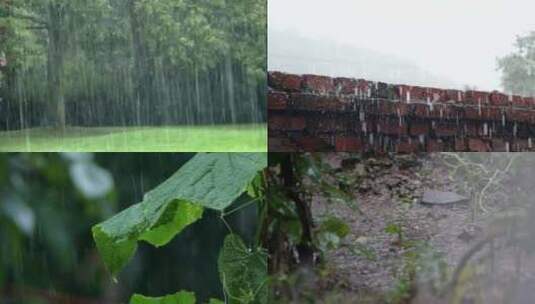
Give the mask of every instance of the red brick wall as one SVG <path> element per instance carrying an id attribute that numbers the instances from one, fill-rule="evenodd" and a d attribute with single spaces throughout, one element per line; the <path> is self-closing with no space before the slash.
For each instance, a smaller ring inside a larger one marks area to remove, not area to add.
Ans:
<path id="1" fill-rule="evenodd" d="M 440 151 L 535 151 L 535 143 L 531 143 L 535 136 L 535 99 L 508 95 L 499 92 L 463 91 L 372 82 L 363 79 L 335 78 L 313 75 L 295 75 L 278 72 L 268 72 L 269 151 L 358 151 L 406 153 Z"/>

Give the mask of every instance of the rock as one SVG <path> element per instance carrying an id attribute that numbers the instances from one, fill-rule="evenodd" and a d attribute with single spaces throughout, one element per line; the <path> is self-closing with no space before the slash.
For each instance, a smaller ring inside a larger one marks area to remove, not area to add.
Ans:
<path id="1" fill-rule="evenodd" d="M 366 177 L 367 174 L 365 165 L 361 164 L 357 164 L 355 167 L 355 174 L 360 177 Z"/>
<path id="2" fill-rule="evenodd" d="M 420 202 L 423 204 L 439 205 L 459 203 L 468 201 L 468 198 L 458 194 L 454 192 L 446 192 L 426 189 Z"/>

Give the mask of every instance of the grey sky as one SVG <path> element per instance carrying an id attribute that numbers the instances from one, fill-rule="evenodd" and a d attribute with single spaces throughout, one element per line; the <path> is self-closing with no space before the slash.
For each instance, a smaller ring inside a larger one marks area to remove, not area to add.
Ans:
<path id="1" fill-rule="evenodd" d="M 516 35 L 523 34 L 535 29 L 535 0 L 343 0 L 268 0 L 269 30 L 293 30 L 304 36 L 321 38 L 355 46 L 376 50 L 410 60 L 426 70 L 449 79 L 461 85 L 473 85 L 485 90 L 500 89 L 500 76 L 496 69 L 496 58 L 507 54 L 513 50 L 513 45 Z"/>

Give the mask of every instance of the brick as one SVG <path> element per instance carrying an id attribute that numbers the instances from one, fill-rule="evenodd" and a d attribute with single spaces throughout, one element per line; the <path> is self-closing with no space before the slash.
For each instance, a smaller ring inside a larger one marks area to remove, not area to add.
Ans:
<path id="1" fill-rule="evenodd" d="M 288 99 L 289 99 L 287 94 L 283 92 L 270 91 L 269 93 L 268 91 L 268 109 L 271 110 L 285 110 L 288 106 Z"/>
<path id="2" fill-rule="evenodd" d="M 389 135 L 407 135 L 408 131 L 408 126 L 404 122 L 400 123 L 398 119 L 386 119 L 378 121 L 378 128 L 382 134 Z"/>
<path id="3" fill-rule="evenodd" d="M 513 151 L 516 152 L 521 152 L 528 151 L 530 150 L 529 145 L 529 141 L 526 139 L 515 139 L 513 145 Z"/>
<path id="4" fill-rule="evenodd" d="M 465 93 L 463 91 L 457 90 L 446 90 L 446 97 L 447 101 L 451 101 L 458 102 L 458 103 L 463 101 L 465 97 Z"/>
<path id="5" fill-rule="evenodd" d="M 526 138 L 535 138 L 535 98 L 504 94 L 498 91 L 488 92 L 470 90 L 466 92 L 455 90 L 444 90 L 437 88 L 397 85 L 343 77 L 335 78 L 313 75 L 302 76 L 275 72 L 269 72 L 268 104 L 269 136 L 270 140 L 275 139 L 270 145 L 283 149 L 293 144 L 295 149 L 314 151 L 354 150 L 358 145 L 362 151 L 412 153 L 425 149 L 417 138 L 423 136 L 428 151 L 506 151 L 508 147 L 512 151 L 526 151 L 531 149 Z M 374 141 L 369 143 L 369 136 L 374 136 Z M 501 123 L 504 116 L 506 124 Z"/>
<path id="6" fill-rule="evenodd" d="M 295 142 L 300 149 L 301 151 L 308 152 L 325 152 L 332 151 L 332 147 L 323 140 L 321 138 L 308 136 L 303 136 L 298 138 L 297 139 L 296 137 Z"/>
<path id="7" fill-rule="evenodd" d="M 429 112 L 427 116 L 430 118 L 451 118 L 452 114 L 452 109 L 454 108 L 450 105 L 442 104 L 434 104 L 431 108 L 430 106 Z"/>
<path id="8" fill-rule="evenodd" d="M 395 96 L 394 87 L 386 83 L 380 82 L 376 82 L 373 90 L 372 91 L 372 96 L 376 98 L 387 99 L 393 100 L 394 96 Z"/>
<path id="9" fill-rule="evenodd" d="M 293 117 L 295 116 L 277 115 L 269 115 L 268 119 L 268 123 L 269 129 L 274 130 L 297 131 L 301 131 L 305 129 L 306 125 L 305 117 L 301 116 Z"/>
<path id="10" fill-rule="evenodd" d="M 303 76 L 303 88 L 308 91 L 318 93 L 324 94 L 331 93 L 331 94 L 336 92 L 333 79 L 329 77 L 325 76 L 312 75 L 308 74 Z"/>
<path id="11" fill-rule="evenodd" d="M 533 117 L 535 116 L 535 111 L 532 111 L 528 109 L 525 109 L 513 108 L 511 115 L 512 120 L 518 122 L 532 122 L 534 121 Z"/>
<path id="12" fill-rule="evenodd" d="M 496 91 L 494 91 L 490 93 L 489 100 L 491 105 L 496 106 L 504 106 L 508 104 L 509 103 L 509 99 L 507 95 Z"/>
<path id="13" fill-rule="evenodd" d="M 507 149 L 507 145 L 505 140 L 498 138 L 493 138 L 491 141 L 492 149 L 490 149 L 494 152 L 508 152 Z"/>
<path id="14" fill-rule="evenodd" d="M 385 100 L 381 100 L 377 101 L 377 114 L 384 115 L 389 115 L 404 116 L 408 115 L 409 109 L 408 104 L 400 102 L 396 102 Z"/>
<path id="15" fill-rule="evenodd" d="M 434 132 L 437 137 L 443 137 L 454 136 L 458 134 L 460 130 L 459 125 L 458 127 L 456 123 L 450 122 L 438 122 L 435 127 L 435 128 Z"/>
<path id="16" fill-rule="evenodd" d="M 420 121 L 418 122 L 414 122 L 410 124 L 410 130 L 409 132 L 411 136 L 428 135 L 430 131 L 430 126 L 429 122 Z"/>
<path id="17" fill-rule="evenodd" d="M 467 119 L 480 119 L 482 118 L 481 114 L 482 114 L 482 110 L 481 113 L 479 108 L 479 107 L 470 106 L 466 106 L 465 108 L 464 106 L 464 118 Z"/>
<path id="18" fill-rule="evenodd" d="M 410 112 L 415 116 L 420 118 L 424 118 L 429 116 L 429 112 L 430 110 L 428 105 L 423 103 L 413 103 L 409 105 Z"/>
<path id="19" fill-rule="evenodd" d="M 371 91 L 373 84 L 373 83 L 367 80 L 363 79 L 358 79 L 357 82 L 357 92 L 359 96 L 366 97 L 371 97 Z"/>
<path id="20" fill-rule="evenodd" d="M 465 138 L 463 137 L 456 137 L 455 140 L 454 145 L 455 151 L 460 152 L 466 151 L 467 149 L 467 142 Z"/>
<path id="21" fill-rule="evenodd" d="M 524 99 L 524 103 L 527 107 L 534 108 L 535 108 L 535 97 L 525 97 Z"/>
<path id="22" fill-rule="evenodd" d="M 356 94 L 358 89 L 357 86 L 357 80 L 349 78 L 344 78 L 340 77 L 334 79 L 334 84 L 336 88 L 336 92 L 339 94 Z"/>
<path id="23" fill-rule="evenodd" d="M 469 138 L 468 141 L 468 149 L 473 152 L 487 152 L 491 151 L 490 145 L 485 141 L 481 139 L 475 138 Z"/>
<path id="24" fill-rule="evenodd" d="M 528 106 L 524 103 L 524 99 L 520 96 L 516 95 L 510 95 L 509 98 L 513 106 L 518 107 L 523 107 Z"/>
<path id="25" fill-rule="evenodd" d="M 465 124 L 465 133 L 469 136 L 476 137 L 480 135 L 480 128 L 478 124 L 471 122 L 469 122 Z"/>
<path id="26" fill-rule="evenodd" d="M 396 85 L 394 86 L 397 99 L 398 99 L 403 102 L 409 102 L 410 100 L 410 93 L 411 87 L 407 85 Z"/>
<path id="27" fill-rule="evenodd" d="M 428 92 L 428 88 L 423 87 L 413 86 L 410 91 L 410 100 L 414 102 L 415 101 L 428 101 L 428 96 L 429 96 Z"/>
<path id="28" fill-rule="evenodd" d="M 335 150 L 338 152 L 358 152 L 362 151 L 363 147 L 362 141 L 359 137 L 351 136 L 342 136 L 340 137 L 336 137 L 335 146 Z"/>
<path id="29" fill-rule="evenodd" d="M 279 72 L 269 72 L 268 75 L 268 83 L 269 87 L 289 92 L 296 92 L 301 91 L 302 81 L 301 76 L 292 74 L 288 74 Z"/>
<path id="30" fill-rule="evenodd" d="M 440 152 L 444 151 L 444 144 L 441 140 L 429 139 L 427 140 L 426 151 L 429 152 Z"/>
<path id="31" fill-rule="evenodd" d="M 294 109 L 310 111 L 342 111 L 349 107 L 351 107 L 351 103 L 341 97 L 331 96 L 312 95 L 308 94 L 296 93 L 292 93 L 290 97 L 291 105 Z"/>
<path id="32" fill-rule="evenodd" d="M 315 115 L 313 116 L 308 116 L 306 124 L 309 132 L 326 133 L 345 132 L 349 130 L 357 131 L 359 129 L 353 125 L 360 125 L 359 123 L 350 117 L 327 116 L 323 115 Z"/>
<path id="33" fill-rule="evenodd" d="M 481 119 L 486 120 L 501 120 L 502 116 L 502 110 L 500 107 L 490 106 L 484 106 L 486 107 L 482 107 L 481 114 Z"/>
<path id="34" fill-rule="evenodd" d="M 447 95 L 446 90 L 441 89 L 437 88 L 430 88 L 428 89 L 429 93 L 431 102 L 446 102 L 447 100 Z"/>
<path id="35" fill-rule="evenodd" d="M 420 146 L 417 140 L 404 140 L 397 143 L 395 148 L 397 153 L 405 153 L 403 154 L 415 153 L 419 151 L 419 146 Z"/>
<path id="36" fill-rule="evenodd" d="M 268 144 L 270 153 L 271 152 L 294 152 L 298 151 L 298 147 L 287 138 L 273 137 L 270 136 L 268 139 Z"/>
<path id="37" fill-rule="evenodd" d="M 464 103 L 476 105 L 483 104 L 481 105 L 488 104 L 489 102 L 489 95 L 491 95 L 487 92 L 471 90 L 469 90 L 465 92 L 465 94 Z"/>

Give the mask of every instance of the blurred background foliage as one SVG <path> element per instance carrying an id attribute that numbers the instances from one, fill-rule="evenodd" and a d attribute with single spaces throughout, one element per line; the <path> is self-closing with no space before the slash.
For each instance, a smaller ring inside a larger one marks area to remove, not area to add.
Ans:
<path id="1" fill-rule="evenodd" d="M 202 220 L 188 228 L 166 246 L 157 249 L 145 244 L 141 245 L 136 255 L 119 277 L 118 283 L 114 283 L 101 262 L 90 233 L 91 226 L 108 218 L 130 205 L 141 201 L 143 194 L 162 182 L 195 154 L 29 154 L 0 154 L 0 298 L 2 303 L 125 303 L 133 293 L 157 296 L 173 293 L 177 290 L 195 291 L 198 300 L 205 301 L 210 298 L 223 298 L 217 270 L 217 257 L 227 230 L 216 214 L 207 210 Z M 234 230 L 246 239 L 249 244 L 253 242 L 256 225 L 256 208 L 254 205 L 234 214 L 227 219 Z"/>

